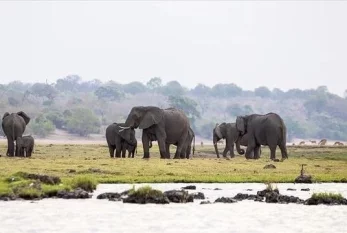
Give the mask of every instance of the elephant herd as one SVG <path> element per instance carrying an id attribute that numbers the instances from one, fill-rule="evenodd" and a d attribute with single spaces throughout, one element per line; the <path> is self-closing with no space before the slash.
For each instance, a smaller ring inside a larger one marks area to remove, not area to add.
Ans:
<path id="1" fill-rule="evenodd" d="M 138 106 L 132 108 L 124 123 L 114 123 L 109 125 L 106 129 L 105 135 L 109 150 L 109 154 L 111 158 L 126 157 L 126 151 L 128 151 L 128 156 L 133 158 L 137 150 L 137 141 L 135 135 L 135 128 L 142 129 L 142 142 L 144 155 L 143 158 L 150 158 L 150 154 L 149 150 L 152 146 L 152 141 L 157 141 L 159 146 L 160 158 L 165 159 L 170 159 L 170 153 L 169 149 L 170 145 L 176 145 L 175 159 L 179 159 L 190 158 L 191 150 L 195 151 L 195 135 L 190 125 L 189 120 L 183 111 L 175 108 L 162 109 L 154 106 Z M 234 143 L 239 154 L 245 154 L 246 159 L 258 159 L 261 154 L 261 145 L 267 145 L 270 149 L 270 158 L 274 161 L 276 152 L 276 147 L 279 146 L 282 156 L 282 160 L 288 158 L 286 146 L 286 127 L 281 117 L 275 113 L 269 113 L 264 115 L 254 114 L 243 116 L 238 116 L 235 123 L 225 123 L 217 124 L 213 130 L 213 143 L 218 159 L 219 155 L 217 144 L 219 140 L 226 139 L 226 144 L 223 153 L 224 158 L 230 150 L 230 156 L 234 158 Z M 2 119 L 2 127 L 8 141 L 8 145 L 7 156 L 23 156 L 30 157 L 34 147 L 34 138 L 30 136 L 23 136 L 26 126 L 30 122 L 30 118 L 23 112 L 19 112 L 10 114 L 6 112 Z M 240 145 L 247 147 L 246 152 L 240 148 Z"/>
<path id="2" fill-rule="evenodd" d="M 28 115 L 22 111 L 18 112 L 9 114 L 7 111 L 3 116 L 2 121 L 2 127 L 3 131 L 7 138 L 8 143 L 8 147 L 6 155 L 9 156 L 31 157 L 34 147 L 34 138 L 31 136 L 23 136 L 26 126 L 30 121 L 30 117 L 26 116 Z M 16 147 L 14 143 L 14 142 L 16 142 Z"/>

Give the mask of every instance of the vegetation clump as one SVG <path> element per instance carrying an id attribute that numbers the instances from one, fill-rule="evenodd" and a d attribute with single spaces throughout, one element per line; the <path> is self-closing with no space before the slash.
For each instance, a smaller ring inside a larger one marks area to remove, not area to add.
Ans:
<path id="1" fill-rule="evenodd" d="M 93 192 L 96 188 L 97 184 L 97 182 L 94 178 L 87 176 L 79 176 L 75 177 L 69 182 L 71 187 L 74 189 L 80 188 L 84 190 L 89 192 Z"/>
<path id="2" fill-rule="evenodd" d="M 124 204 L 125 203 L 130 203 L 145 204 L 149 203 L 162 204 L 168 204 L 169 202 L 168 198 L 159 190 L 153 189 L 149 186 L 144 186 L 135 190 L 135 188 L 131 189 L 128 194 L 128 197 L 123 199 Z"/>
<path id="3" fill-rule="evenodd" d="M 307 205 L 314 205 L 323 204 L 334 205 L 338 204 L 343 205 L 347 205 L 347 199 L 343 197 L 340 193 L 331 193 L 323 192 L 321 193 L 313 193 L 311 197 L 312 198 L 307 199 L 305 203 Z"/>

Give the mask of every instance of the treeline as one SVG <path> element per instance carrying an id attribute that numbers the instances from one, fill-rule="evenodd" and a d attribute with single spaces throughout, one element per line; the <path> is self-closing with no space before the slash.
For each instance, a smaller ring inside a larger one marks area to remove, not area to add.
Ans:
<path id="1" fill-rule="evenodd" d="M 212 87 L 200 84 L 191 89 L 185 87 L 175 80 L 164 84 L 159 77 L 151 78 L 147 83 L 133 82 L 126 84 L 121 84 L 115 81 L 102 82 L 98 80 L 84 81 L 77 75 L 72 75 L 57 80 L 55 83 L 24 83 L 17 81 L 6 84 L 0 84 L 0 113 L 24 110 L 33 119 L 28 127 L 28 132 L 43 137 L 47 136 L 57 128 L 76 134 L 84 136 L 94 133 L 104 133 L 105 127 L 112 122 L 123 122 L 132 107 L 142 105 L 154 105 L 162 108 L 171 107 L 177 107 L 186 112 L 197 135 L 211 139 L 213 126 L 218 122 L 233 122 L 238 115 L 273 112 L 279 113 L 283 118 L 287 126 L 289 140 L 295 137 L 300 138 L 325 138 L 337 140 L 347 140 L 347 100 L 328 92 L 327 87 L 323 86 L 308 90 L 292 89 L 288 91 L 283 91 L 277 88 L 271 90 L 266 87 L 258 87 L 254 91 L 244 90 L 235 84 L 218 84 Z"/>

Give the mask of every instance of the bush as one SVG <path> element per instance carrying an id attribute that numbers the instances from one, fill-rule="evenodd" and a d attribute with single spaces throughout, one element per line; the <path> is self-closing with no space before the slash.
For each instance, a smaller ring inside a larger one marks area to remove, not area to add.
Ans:
<path id="1" fill-rule="evenodd" d="M 86 136 L 90 134 L 91 133 L 98 133 L 100 130 L 100 125 L 101 125 L 99 120 L 97 117 L 91 110 L 82 108 L 76 108 L 71 111 L 71 116 L 68 116 L 66 125 L 66 129 L 67 129 L 69 133 L 73 133 L 78 134 L 81 136 Z"/>
<path id="2" fill-rule="evenodd" d="M 91 192 L 96 189 L 97 183 L 97 181 L 93 178 L 86 176 L 77 176 L 79 177 L 75 177 L 70 181 L 70 185 L 73 189 L 80 188 L 81 188 L 86 191 Z"/>
<path id="3" fill-rule="evenodd" d="M 132 196 L 143 197 L 145 198 L 149 196 L 163 196 L 163 195 L 162 191 L 154 189 L 148 185 L 141 187 L 136 190 L 135 190 L 134 186 L 129 192 L 129 197 L 130 195 Z"/>
<path id="4" fill-rule="evenodd" d="M 53 123 L 45 117 L 42 115 L 41 115 L 35 119 L 32 123 L 28 125 L 29 130 L 35 135 L 39 136 L 40 137 L 45 137 L 47 136 L 55 130 L 55 127 Z"/>
<path id="5" fill-rule="evenodd" d="M 313 199 L 319 200 L 323 200 L 330 199 L 339 201 L 344 199 L 344 198 L 340 193 L 334 194 L 336 193 L 329 193 L 326 192 L 322 193 L 313 193 L 311 197 Z"/>

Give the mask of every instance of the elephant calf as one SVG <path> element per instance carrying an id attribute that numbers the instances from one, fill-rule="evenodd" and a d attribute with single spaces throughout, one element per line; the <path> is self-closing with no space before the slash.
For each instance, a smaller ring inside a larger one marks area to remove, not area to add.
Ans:
<path id="1" fill-rule="evenodd" d="M 31 157 L 34 147 L 34 138 L 31 136 L 25 136 L 21 137 L 18 137 L 16 141 L 16 150 L 18 150 L 18 152 L 17 152 L 20 157 Z"/>
<path id="2" fill-rule="evenodd" d="M 126 151 L 128 151 L 128 158 L 134 158 L 135 153 L 137 153 L 137 141 L 136 138 L 134 144 L 130 144 L 126 141 L 124 140 L 122 143 L 122 157 L 125 158 L 126 156 Z"/>

